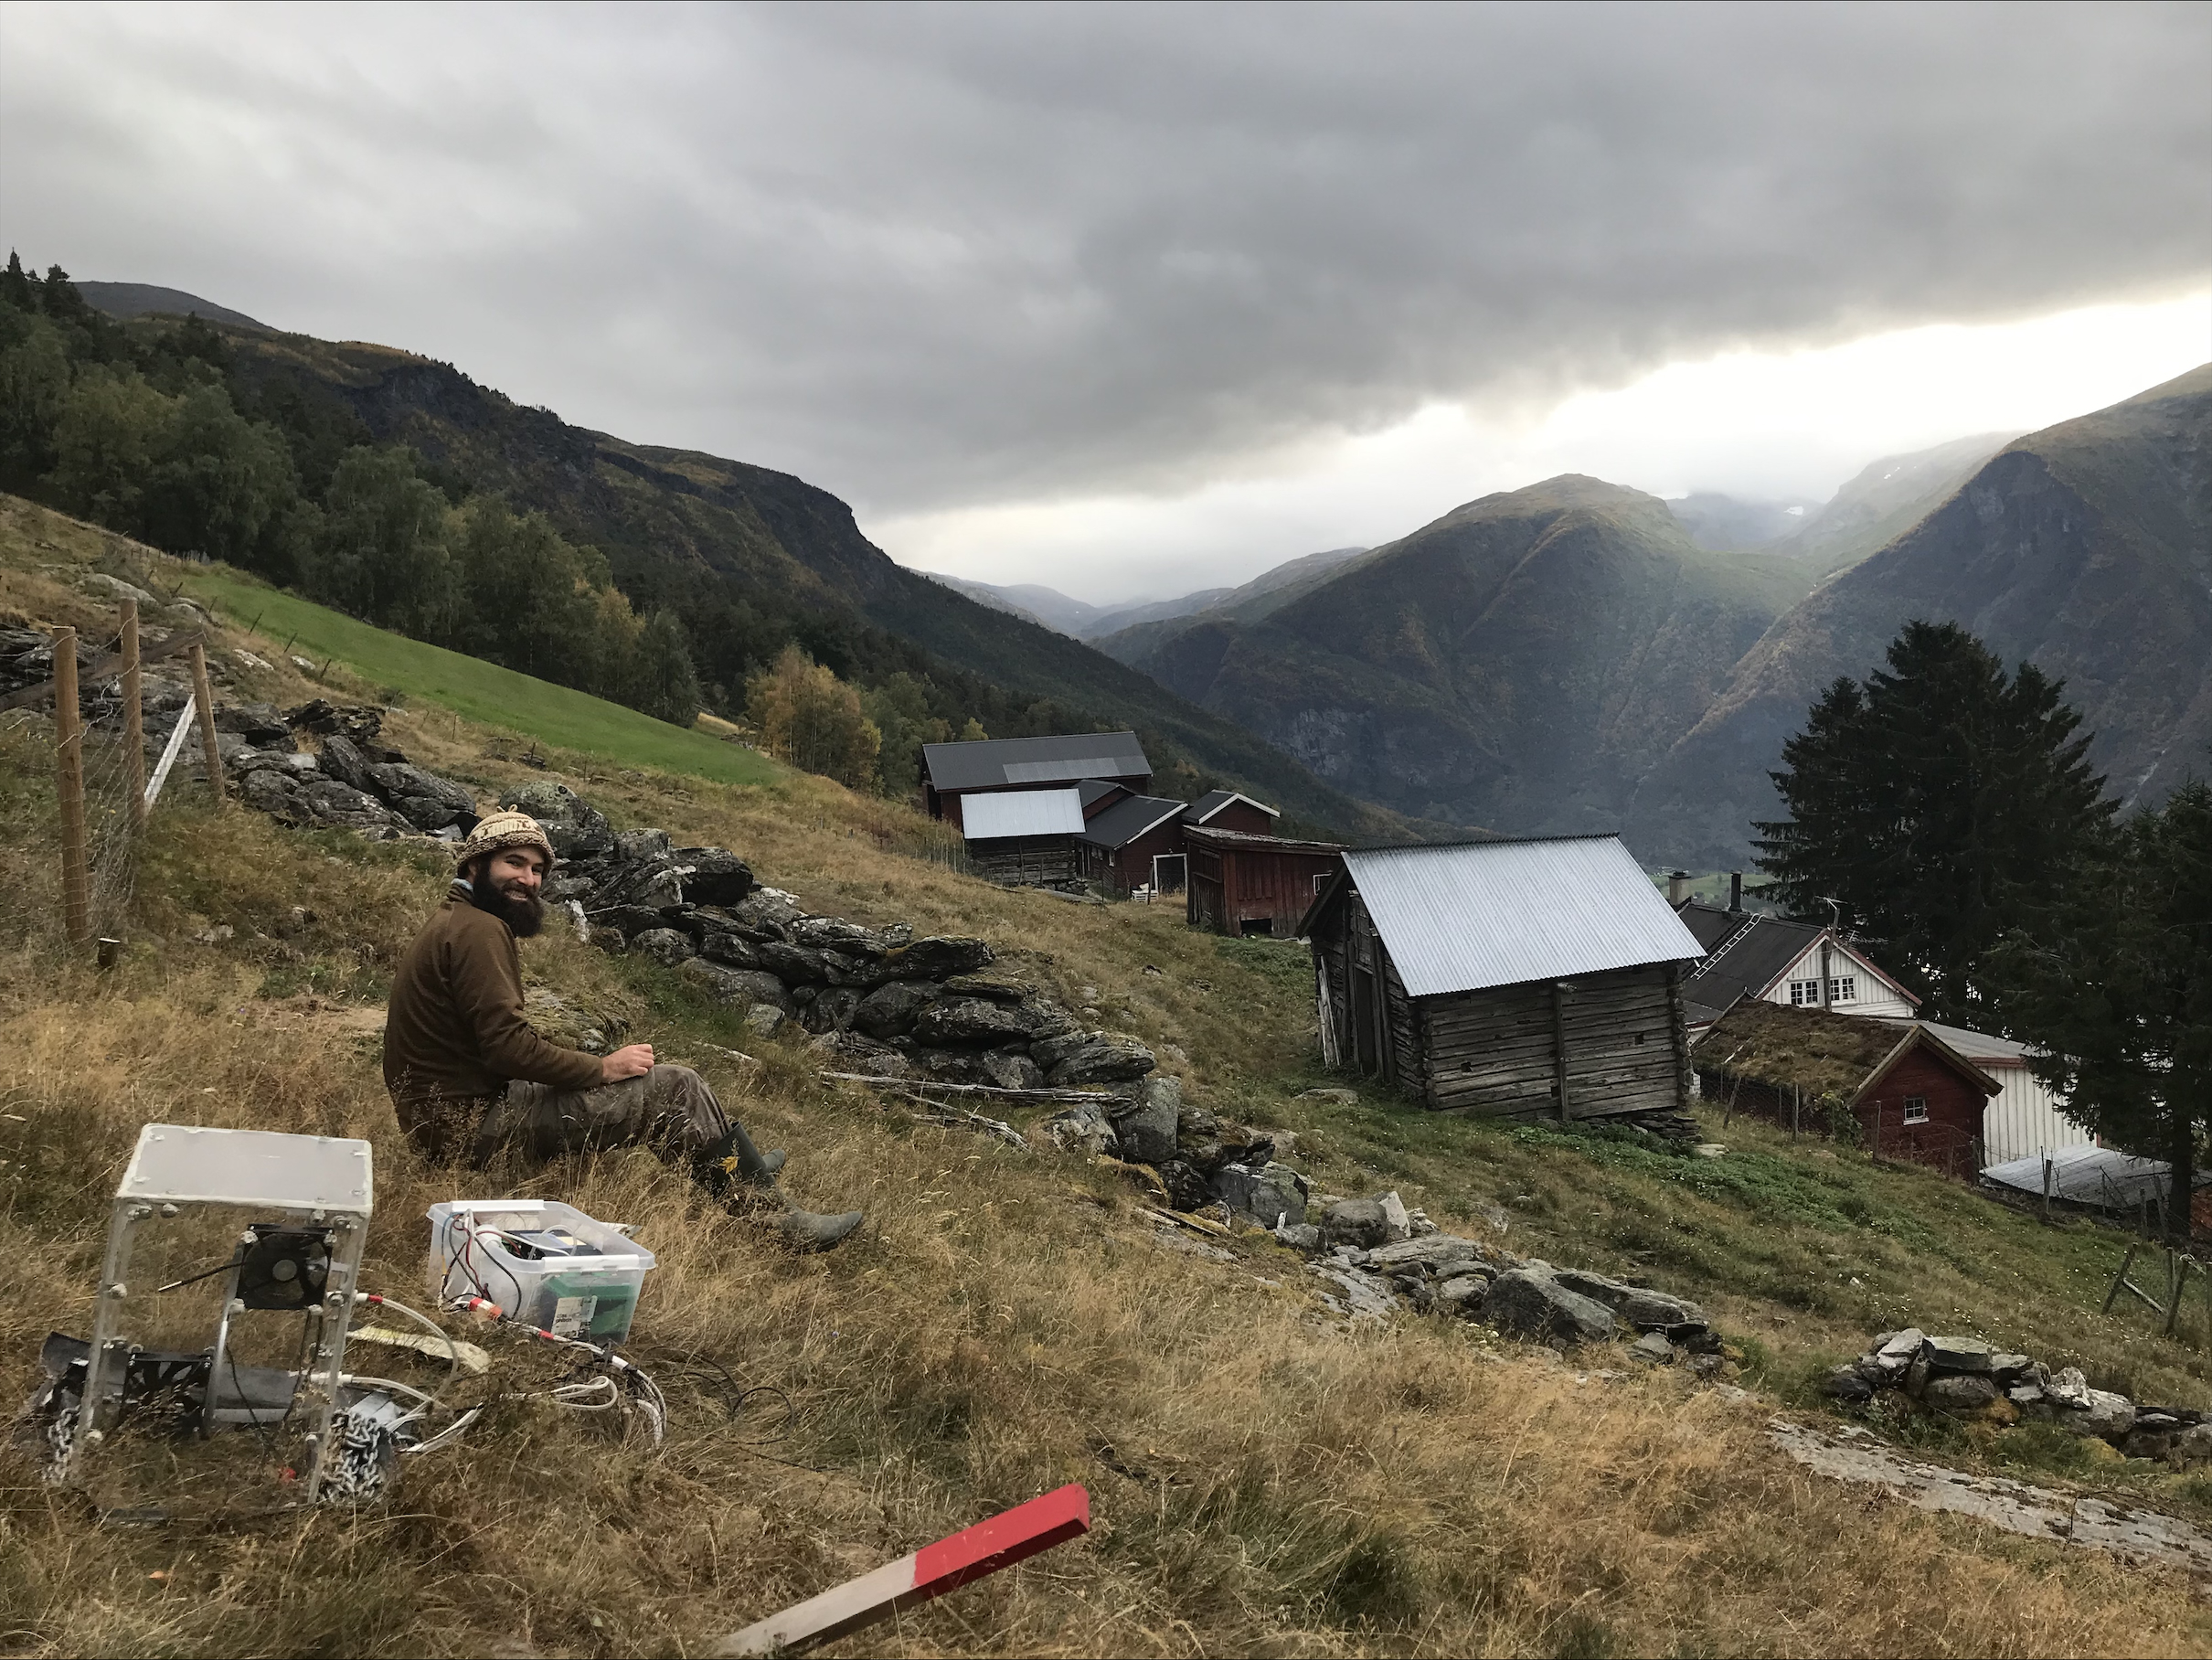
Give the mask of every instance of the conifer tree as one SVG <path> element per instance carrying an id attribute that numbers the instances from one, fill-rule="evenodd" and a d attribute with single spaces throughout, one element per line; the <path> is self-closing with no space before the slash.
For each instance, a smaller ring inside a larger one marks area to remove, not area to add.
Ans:
<path id="1" fill-rule="evenodd" d="M 1921 1013 L 1966 1024 L 2002 1024 L 1983 960 L 2002 935 L 2045 908 L 2115 810 L 2087 761 L 2079 716 L 2061 700 L 2062 685 L 2026 663 L 2009 679 L 1994 654 L 1959 626 L 1909 622 L 1864 685 L 1839 678 L 1811 708 L 1805 729 L 1783 746 L 1784 769 L 1771 775 L 1789 816 L 1758 825 L 1760 861 L 1792 915 L 1840 923 L 1926 999 Z"/>
<path id="2" fill-rule="evenodd" d="M 2099 843 L 2058 903 L 2003 942 L 1992 960 L 2015 1028 L 2037 1042 L 2030 1067 L 2067 1099 L 2069 1116 L 2107 1141 L 2137 1155 L 2167 1159 L 2173 1173 L 2166 1215 L 2168 1232 L 2180 1242 L 2189 1239 L 2189 1203 L 2206 1135 L 2212 1131 L 2212 785 L 2185 784 L 2159 810 L 2138 813 Z"/>

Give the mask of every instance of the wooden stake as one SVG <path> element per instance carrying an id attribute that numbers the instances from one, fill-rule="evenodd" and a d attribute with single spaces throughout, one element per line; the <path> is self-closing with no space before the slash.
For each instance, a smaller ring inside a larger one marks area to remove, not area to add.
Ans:
<path id="1" fill-rule="evenodd" d="M 90 941 L 90 885 L 82 761 L 83 725 L 79 699 L 75 629 L 64 627 L 52 631 L 56 692 L 55 718 L 58 800 L 60 812 L 64 924 L 69 942 L 82 944 Z"/>
<path id="2" fill-rule="evenodd" d="M 124 708 L 124 775 L 129 794 L 127 807 L 129 830 L 134 834 L 143 829 L 147 811 L 144 801 L 145 771 L 142 697 L 142 675 L 137 604 L 132 598 L 121 600 L 121 652 L 123 659 L 122 691 Z"/>
<path id="3" fill-rule="evenodd" d="M 203 645 L 196 644 L 189 653 L 194 679 L 198 729 L 208 782 L 214 802 L 218 809 L 226 803 L 226 797 L 214 712 L 214 701 Z"/>

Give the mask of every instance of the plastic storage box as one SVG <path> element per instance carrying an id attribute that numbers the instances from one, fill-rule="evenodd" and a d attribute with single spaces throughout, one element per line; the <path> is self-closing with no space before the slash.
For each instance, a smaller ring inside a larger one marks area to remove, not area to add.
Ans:
<path id="1" fill-rule="evenodd" d="M 444 1201 L 430 1208 L 431 1240 L 429 1272 L 434 1301 L 481 1295 L 520 1322 L 568 1337 L 601 1344 L 619 1344 L 627 1338 L 644 1276 L 655 1264 L 654 1255 L 618 1229 L 558 1200 L 485 1199 Z M 583 1249 L 552 1255 L 525 1236 L 565 1233 Z"/>

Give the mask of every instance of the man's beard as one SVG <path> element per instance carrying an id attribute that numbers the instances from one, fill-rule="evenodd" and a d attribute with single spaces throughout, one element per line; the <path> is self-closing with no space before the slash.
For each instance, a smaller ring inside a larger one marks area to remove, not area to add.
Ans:
<path id="1" fill-rule="evenodd" d="M 488 874 L 480 874 L 470 883 L 469 899 L 475 908 L 499 917 L 518 939 L 535 936 L 542 929 L 545 914 L 544 902 L 536 896 L 520 896 L 503 893 L 496 889 Z"/>

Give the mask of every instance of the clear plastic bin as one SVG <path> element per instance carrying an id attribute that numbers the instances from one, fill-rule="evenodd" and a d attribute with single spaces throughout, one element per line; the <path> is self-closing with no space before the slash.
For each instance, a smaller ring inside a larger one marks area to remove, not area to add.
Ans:
<path id="1" fill-rule="evenodd" d="M 435 1302 L 482 1294 L 516 1320 L 559 1335 L 603 1345 L 626 1341 L 645 1273 L 655 1266 L 654 1255 L 613 1227 L 558 1201 L 527 1198 L 443 1201 L 430 1208 L 431 1242 L 428 1274 Z M 588 1251 L 567 1255 L 530 1255 L 509 1236 L 558 1229 L 586 1246 Z"/>

